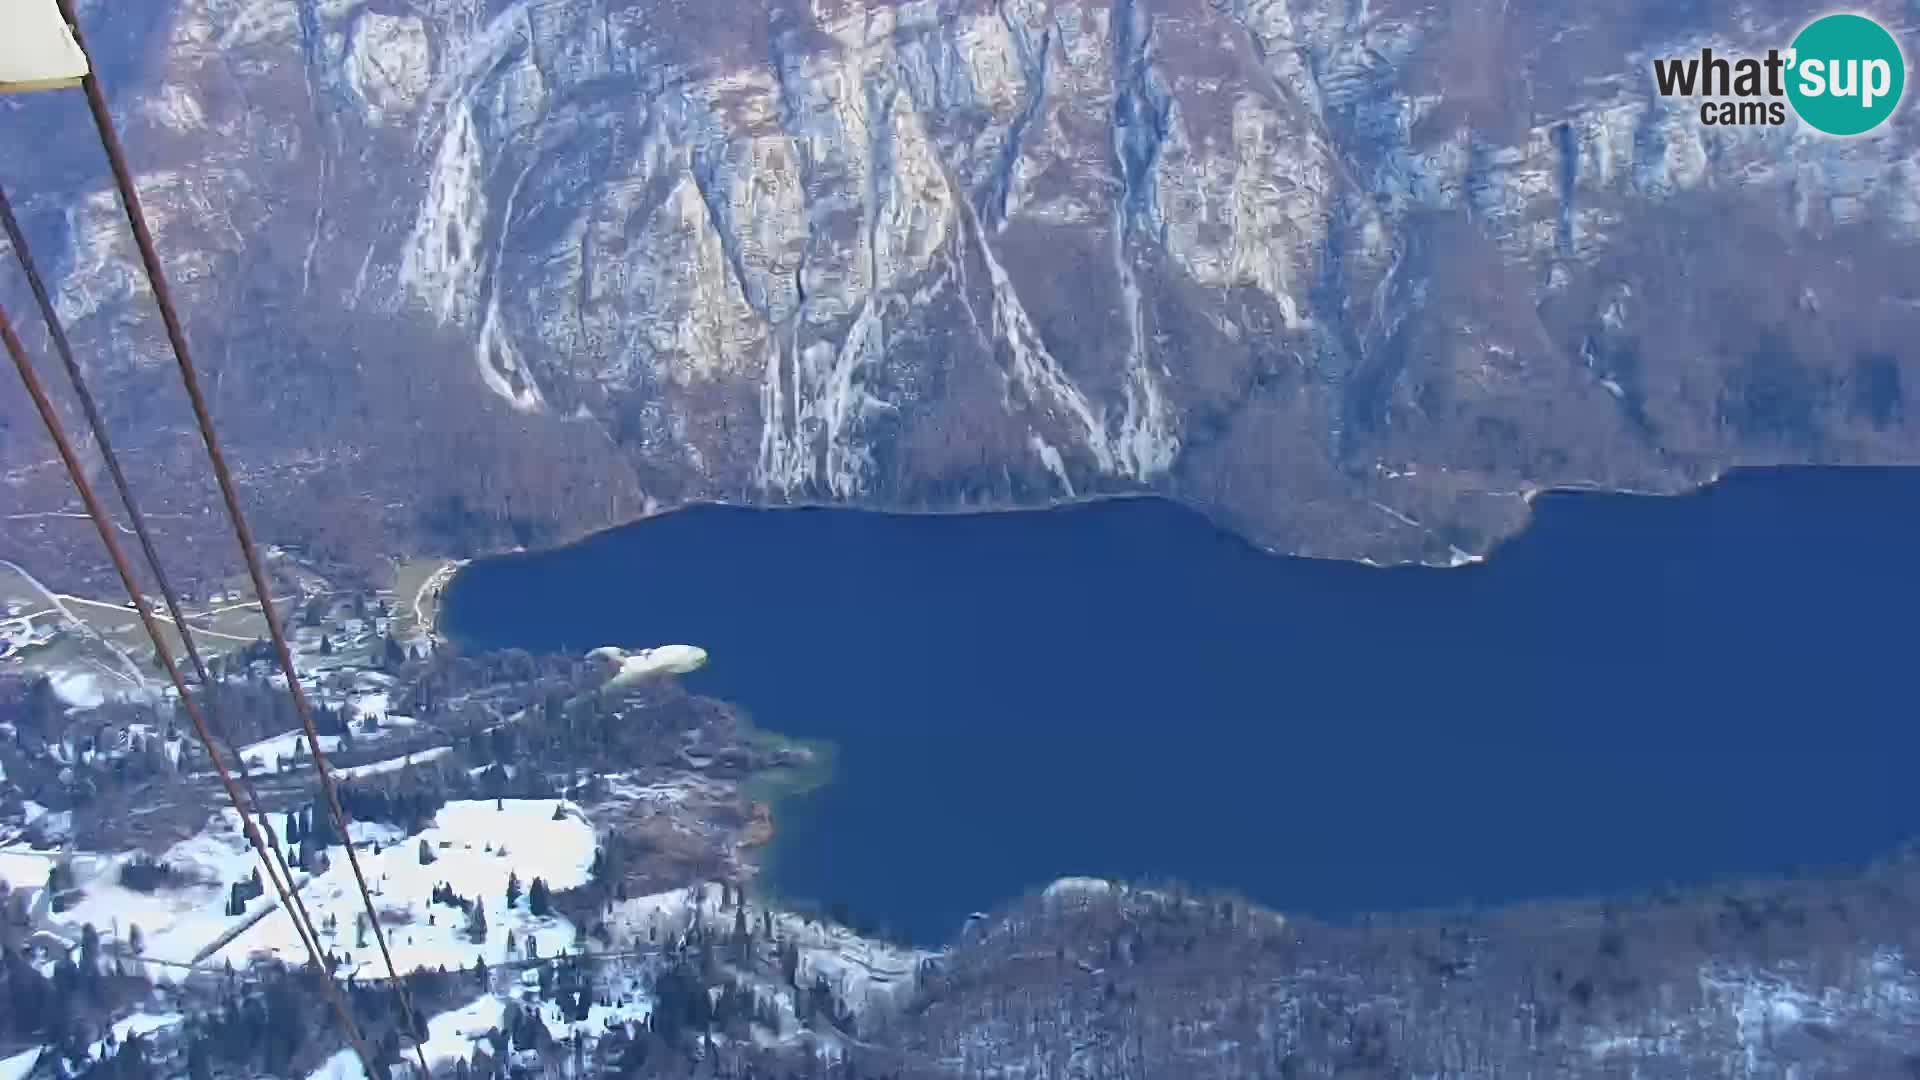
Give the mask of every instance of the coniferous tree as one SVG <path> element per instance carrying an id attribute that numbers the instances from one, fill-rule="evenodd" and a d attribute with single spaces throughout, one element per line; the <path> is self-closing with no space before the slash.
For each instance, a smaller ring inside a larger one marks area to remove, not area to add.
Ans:
<path id="1" fill-rule="evenodd" d="M 275 1075 L 286 1075 L 290 1064 L 302 1045 L 307 1029 L 300 996 L 295 993 L 289 980 L 282 978 L 268 984 L 265 1005 L 265 1021 L 266 1062 L 268 1073 Z"/>
<path id="2" fill-rule="evenodd" d="M 4 952 L 4 964 L 0 966 L 5 976 L 7 1010 L 0 1010 L 0 1031 L 10 1024 L 15 1035 L 30 1035 L 43 1029 L 55 1004 L 49 981 L 17 950 L 9 949 Z"/>
<path id="3" fill-rule="evenodd" d="M 799 956 L 797 944 L 790 939 L 783 946 L 780 952 L 781 969 L 784 981 L 795 989 L 799 989 L 797 978 L 799 962 Z"/>
<path id="4" fill-rule="evenodd" d="M 521 885 L 516 873 L 510 871 L 509 877 L 506 888 L 507 905 L 509 909 L 515 907 L 522 893 Z"/>
<path id="5" fill-rule="evenodd" d="M 71 1002 L 78 989 L 80 980 L 79 970 L 70 957 L 63 956 L 55 963 L 52 973 L 53 987 L 57 1005 L 64 1006 Z"/>
<path id="6" fill-rule="evenodd" d="M 70 866 L 63 860 L 54 863 L 49 869 L 46 890 L 51 899 L 51 910 L 56 913 L 64 912 L 67 905 L 67 891 L 71 888 L 73 876 Z"/>
<path id="7" fill-rule="evenodd" d="M 529 913 L 537 918 L 546 917 L 550 912 L 550 895 L 549 888 L 543 878 L 535 877 L 528 891 Z"/>
<path id="8" fill-rule="evenodd" d="M 81 940 L 81 970 L 83 975 L 89 979 L 96 977 L 99 973 L 100 945 L 99 935 L 93 924 L 89 922 L 83 925 Z"/>

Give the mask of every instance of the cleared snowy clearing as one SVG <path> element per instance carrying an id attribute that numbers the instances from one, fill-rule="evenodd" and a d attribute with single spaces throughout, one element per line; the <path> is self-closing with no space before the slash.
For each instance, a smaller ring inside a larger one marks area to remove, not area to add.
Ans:
<path id="1" fill-rule="evenodd" d="M 355 822 L 350 827 L 397 965 L 403 972 L 423 967 L 465 968 L 480 956 L 490 965 L 523 957 L 530 941 L 541 956 L 557 955 L 573 945 L 575 928 L 561 917 L 532 918 L 524 894 L 512 911 L 505 906 L 508 873 L 518 873 L 523 891 L 539 876 L 556 892 L 586 883 L 597 843 L 591 826 L 572 805 L 550 800 L 487 800 L 450 803 L 439 812 L 433 826 L 413 838 L 386 824 Z M 259 865 L 230 810 L 212 820 L 208 829 L 168 850 L 161 859 L 183 875 L 184 884 L 145 893 L 119 885 L 119 869 L 131 856 L 74 855 L 71 866 L 85 895 L 53 921 L 73 941 L 88 922 L 108 941 L 124 940 L 134 925 L 141 927 L 145 959 L 176 964 L 233 962 L 239 968 L 261 953 L 299 964 L 307 955 L 287 915 L 273 910 L 204 959 L 201 953 L 249 918 L 278 906 L 272 886 L 248 903 L 246 917 L 226 914 L 230 883 L 249 877 Z M 386 974 L 370 934 L 362 941 L 356 925 L 363 908 L 343 847 L 327 850 L 330 869 L 314 878 L 296 871 L 304 902 L 321 929 L 323 947 L 346 958 L 344 969 L 370 979 Z M 466 915 L 456 907 L 428 904 L 433 888 L 442 883 L 483 906 L 490 930 L 484 943 L 469 941 Z M 37 888 L 45 884 L 50 859 L 17 852 L 0 853 L 0 869 L 11 883 Z M 148 964 L 149 976 L 170 981 L 182 973 L 161 964 Z M 427 866 L 418 861 L 423 839 L 436 860 Z M 517 943 L 510 958 L 505 944 L 510 929 Z M 563 806 L 566 815 L 554 821 L 555 808 Z"/>
<path id="2" fill-rule="evenodd" d="M 64 671 L 52 676 L 52 688 L 56 696 L 67 705 L 79 708 L 92 708 L 103 704 L 107 696 L 99 678 L 91 673 L 72 671 Z"/>
<path id="3" fill-rule="evenodd" d="M 411 755 L 355 766 L 330 770 L 340 779 L 354 779 L 396 771 L 410 766 L 426 764 L 447 756 L 453 748 L 444 746 L 428 749 Z"/>
<path id="4" fill-rule="evenodd" d="M 170 848 L 161 858 L 182 876 L 182 885 L 146 893 L 119 885 L 120 868 L 133 856 L 126 854 L 107 856 L 78 853 L 72 859 L 75 881 L 85 892 L 78 902 L 51 920 L 68 936 L 77 940 L 83 926 L 91 922 L 106 941 L 124 940 L 134 925 L 141 927 L 145 958 L 177 964 L 192 963 L 200 951 L 241 920 L 225 913 L 229 883 L 249 876 L 259 863 L 239 831 L 237 816 L 228 810 L 211 821 L 208 829 Z M 276 901 L 271 889 L 248 905 L 249 914 L 264 911 Z M 149 965 L 149 976 L 174 979 L 179 973 L 158 965 Z"/>
<path id="5" fill-rule="evenodd" d="M 493 801 L 460 801 L 443 806 L 432 826 L 416 836 L 359 855 L 397 966 L 403 973 L 420 967 L 466 968 L 481 957 L 490 965 L 520 957 L 529 942 L 536 942 L 539 956 L 553 956 L 573 945 L 574 927 L 561 917 L 532 918 L 524 895 L 514 909 L 507 909 L 505 893 L 509 873 L 517 873 L 524 890 L 539 876 L 556 892 L 586 883 L 597 845 L 591 825 L 571 805 L 552 800 L 506 800 L 497 811 Z M 304 901 L 321 929 L 321 946 L 346 958 L 342 973 L 355 972 L 362 978 L 384 975 L 384 967 L 370 934 L 361 946 L 355 918 L 363 908 L 343 849 L 329 850 L 330 868 L 302 888 Z M 209 959 L 231 959 L 238 967 L 257 954 L 271 954 L 296 963 L 305 953 L 289 919 L 271 916 L 245 931 Z M 466 932 L 467 917 L 458 907 L 428 904 L 433 888 L 442 883 L 483 906 L 489 931 L 484 942 L 471 942 Z M 418 856 L 422 840 L 436 861 L 422 866 Z M 510 958 L 505 946 L 510 929 L 520 950 Z M 552 816 L 559 805 L 567 808 L 561 821 Z M 330 915 L 336 928 L 324 929 Z"/>
<path id="6" fill-rule="evenodd" d="M 308 1080 L 365 1080 L 365 1072 L 354 1050 L 348 1048 L 336 1053 L 308 1076 Z"/>
<path id="7" fill-rule="evenodd" d="M 99 1061 L 108 1057 L 132 1036 L 148 1036 L 158 1031 L 178 1025 L 185 1019 L 179 1013 L 155 1014 L 136 1012 L 112 1024 L 110 1037 L 94 1042 L 89 1048 L 88 1055 L 91 1060 Z"/>
<path id="8" fill-rule="evenodd" d="M 48 873 L 53 864 L 53 852 L 36 852 L 26 847 L 0 848 L 0 881 L 4 881 L 9 887 L 16 890 L 42 887 L 47 883 Z"/>
<path id="9" fill-rule="evenodd" d="M 436 1015 L 429 1020 L 427 1041 L 424 1048 L 430 1067 L 449 1060 L 470 1059 L 476 1046 L 493 1030 L 504 1025 L 505 1004 L 499 997 L 490 994 L 481 997 L 461 1008 Z"/>
<path id="10" fill-rule="evenodd" d="M 430 1068 L 437 1069 L 454 1061 L 471 1060 L 477 1050 L 485 1047 L 492 1032 L 505 1026 L 506 999 L 501 996 L 488 993 L 459 1008 L 437 1014 L 428 1020 L 428 1037 L 423 1047 Z M 563 1042 L 576 1036 L 597 1037 L 611 1028 L 631 1022 L 644 1023 L 651 1011 L 651 1001 L 643 996 L 624 1007 L 592 1006 L 587 1019 L 573 1023 L 564 1018 L 559 1007 L 551 1002 L 522 1001 L 519 1007 L 533 1010 L 555 1040 Z M 308 1076 L 308 1080 L 364 1080 L 364 1070 L 350 1048 L 336 1053 Z"/>
<path id="11" fill-rule="evenodd" d="M 382 691 L 354 697 L 349 703 L 353 718 L 359 720 L 368 718 L 383 719 L 388 715 L 389 697 L 388 692 Z"/>
<path id="12" fill-rule="evenodd" d="M 296 760 L 305 761 L 308 756 L 308 741 L 302 729 L 295 729 L 242 747 L 240 753 L 253 769 L 273 769 L 282 758 L 290 764 Z M 386 695 L 382 693 L 356 700 L 355 709 L 375 698 L 374 708 L 355 716 L 353 736 L 356 745 L 377 741 L 386 735 L 402 733 L 418 724 L 415 717 L 385 713 Z M 322 753 L 332 755 L 339 752 L 342 741 L 341 736 L 323 735 L 318 739 Z M 451 751 L 449 747 L 439 747 L 416 754 L 416 760 L 429 760 L 428 755 L 441 756 Z M 361 730 L 358 721 L 372 717 L 381 726 L 372 732 Z M 334 770 L 348 775 L 351 770 Z"/>
<path id="13" fill-rule="evenodd" d="M 240 753 L 253 768 L 272 768 L 280 757 L 290 760 L 307 751 L 307 741 L 303 729 L 297 729 L 242 747 Z M 337 736 L 322 735 L 318 739 L 322 753 L 331 754 L 337 751 L 341 739 Z"/>

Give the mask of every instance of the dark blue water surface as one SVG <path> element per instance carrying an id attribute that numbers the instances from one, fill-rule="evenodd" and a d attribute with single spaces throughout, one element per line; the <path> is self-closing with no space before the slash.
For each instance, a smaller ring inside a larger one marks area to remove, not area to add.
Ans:
<path id="1" fill-rule="evenodd" d="M 476 562 L 447 591 L 446 625 L 463 646 L 563 650 L 689 642 L 713 655 L 689 688 L 744 705 L 761 727 L 838 744 L 835 781 L 779 808 L 772 885 L 785 896 L 832 904 L 926 941 L 944 939 L 968 913 L 1065 874 L 1172 877 L 1240 890 L 1274 907 L 1323 915 L 1599 892 L 1871 859 L 1920 831 L 1920 804 L 1908 783 L 1920 746 L 1915 700 L 1920 614 L 1920 470 L 1796 470 L 1742 473 L 1699 495 L 1671 499 L 1565 494 L 1541 497 L 1533 526 L 1480 566 L 1384 569 L 1265 555 L 1180 506 L 1150 499 L 1045 511 L 923 518 L 841 510 L 691 509 L 596 536 L 569 549 Z"/>

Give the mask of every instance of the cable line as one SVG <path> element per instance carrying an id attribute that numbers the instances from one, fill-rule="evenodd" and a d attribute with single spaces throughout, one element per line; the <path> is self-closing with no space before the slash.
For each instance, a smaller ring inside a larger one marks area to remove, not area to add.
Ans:
<path id="1" fill-rule="evenodd" d="M 40 314 L 78 400 L 168 610 L 202 688 L 211 727 L 217 731 L 233 757 L 240 774 L 240 784 L 256 813 L 265 814 L 248 766 L 214 709 L 213 680 L 201 655 L 175 592 L 163 569 L 159 554 L 110 440 L 106 427 L 71 349 L 71 345 L 4 190 L 0 186 L 0 225 L 10 242 L 40 310 Z M 279 839 L 269 820 L 266 831 L 269 848 L 279 872 L 289 884 L 294 880 Z M 297 888 L 292 895 L 304 936 L 318 943 L 318 930 Z"/>
<path id="2" fill-rule="evenodd" d="M 24 349 L 4 311 L 0 307 L 0 338 L 9 354 L 116 569 L 168 675 L 240 818 L 245 833 L 302 939 L 354 1047 L 368 1071 L 369 1078 L 375 1076 L 373 1059 L 320 951 L 295 915 L 287 884 L 279 878 L 258 827 L 213 740 L 201 710 L 189 692 L 179 668 L 119 546 L 110 523 L 96 496 Z"/>
<path id="3" fill-rule="evenodd" d="M 345 844 L 345 850 L 388 973 L 399 993 L 423 1079 L 431 1075 L 424 1058 L 422 1019 L 414 1009 L 407 985 L 398 973 L 350 835 L 347 820 L 320 744 L 309 705 L 273 604 L 271 592 L 229 470 L 220 449 L 165 276 L 97 76 L 90 72 L 82 79 L 82 87 L 111 170 L 179 370 L 272 639 L 273 645 L 307 739 L 327 806 Z M 56 0 L 81 52 L 91 58 L 71 0 Z"/>

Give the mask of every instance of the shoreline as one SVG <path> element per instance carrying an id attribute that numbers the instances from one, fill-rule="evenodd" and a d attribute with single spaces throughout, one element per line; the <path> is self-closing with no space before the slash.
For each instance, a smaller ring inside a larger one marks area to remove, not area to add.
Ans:
<path id="1" fill-rule="evenodd" d="M 749 852 L 765 891 L 776 896 L 791 892 L 801 901 L 807 893 L 823 894 L 821 900 L 837 900 L 844 883 L 814 874 L 812 866 L 820 838 L 837 847 L 826 807 L 842 805 L 841 796 L 817 798 L 811 805 L 797 802 L 794 795 L 819 794 L 826 783 L 844 783 L 862 789 L 870 779 L 864 764 L 858 775 L 843 773 L 836 762 L 821 761 L 824 769 L 808 767 L 788 759 L 783 765 L 761 773 L 742 789 L 746 801 L 768 803 L 772 816 L 764 842 Z M 1862 507 L 1862 500 L 1887 487 L 1904 491 L 1915 470 L 1874 467 L 1869 471 L 1798 468 L 1784 469 L 1748 469 L 1715 476 L 1697 492 L 1725 491 L 1729 500 L 1744 504 L 1748 495 L 1768 496 L 1777 489 L 1821 497 L 1819 504 L 1834 510 L 1828 517 L 1843 521 L 1852 516 L 1844 511 L 1847 506 Z M 1585 498 L 1613 493 L 1599 489 L 1552 488 L 1550 494 L 1582 497 L 1566 501 L 1581 503 L 1604 521 L 1613 515 L 1605 506 L 1640 518 L 1693 520 L 1695 507 L 1710 510 L 1719 500 L 1648 502 L 1645 495 L 1662 493 L 1633 493 L 1641 500 L 1637 503 Z M 752 551 L 756 526 L 801 527 L 805 519 L 771 519 L 715 514 L 678 523 L 679 528 L 699 531 L 714 523 L 745 533 L 746 548 Z M 785 699 L 776 697 L 763 703 L 771 706 L 765 719 L 775 727 L 782 722 L 777 718 L 792 706 Z M 693 593 L 691 603 L 710 606 L 712 589 L 704 583 L 696 583 L 681 591 Z M 1124 510 L 1110 517 L 1082 515 L 1079 521 L 1092 523 L 1096 528 L 1126 520 Z M 618 538 L 596 552 L 617 551 L 622 543 L 635 539 L 645 548 L 645 538 L 656 534 L 636 533 L 632 537 Z M 1174 522 L 1180 515 L 1150 507 L 1138 507 L 1156 521 Z M 855 531 L 863 533 L 886 523 L 869 517 L 863 527 L 859 518 L 849 520 Z M 1445 581 L 1470 590 L 1478 579 L 1459 581 L 1415 575 L 1429 584 Z M 1648 556 L 1656 559 L 1667 558 L 1672 543 L 1657 541 Z M 814 728 L 853 737 L 853 733 L 833 722 Z M 1614 559 L 1610 551 L 1598 550 L 1581 555 L 1588 560 Z M 1340 575 L 1349 587 L 1363 584 L 1362 579 Z M 909 536 L 930 536 L 925 527 L 905 532 Z M 1535 526 L 1549 527 L 1557 518 L 1536 519 Z M 1285 570 L 1287 564 L 1267 563 L 1268 570 Z M 1546 500 L 1557 511 L 1566 507 L 1557 500 Z M 865 748 L 865 744 L 845 744 L 848 751 Z M 1310 564 L 1292 564 L 1304 573 L 1310 571 Z M 1213 549 L 1216 553 L 1226 542 L 1221 536 Z M 1529 503 L 1548 491 L 1530 493 Z M 1580 530 L 1588 535 L 1607 536 L 1604 529 L 1596 533 Z M 975 525 L 956 523 L 955 528 L 970 529 Z M 564 623 L 566 607 L 557 612 Z M 896 534 L 902 530 L 891 527 L 885 531 Z M 817 520 L 839 520 L 822 515 Z M 1022 528 L 1014 518 L 1015 532 Z M 919 617 L 910 611 L 905 618 Z M 1258 562 L 1248 564 L 1257 571 Z M 1150 496 L 1114 496 L 1136 498 Z"/>
<path id="2" fill-rule="evenodd" d="M 804 762 L 775 764 L 752 772 L 740 784 L 739 792 L 759 826 L 755 840 L 742 851 L 742 861 L 752 865 L 751 882 L 762 897 L 775 904 L 793 899 L 783 895 L 777 884 L 780 838 L 779 818 L 783 806 L 814 793 L 834 782 L 838 773 L 838 746 L 829 740 L 796 738 L 758 726 L 743 713 L 740 731 L 750 746 L 778 755 L 805 754 Z"/>
<path id="3" fill-rule="evenodd" d="M 438 630 L 438 620 L 440 611 L 442 590 L 471 559 L 444 560 L 419 585 L 409 603 L 416 631 L 437 642 L 443 639 Z"/>
<path id="4" fill-rule="evenodd" d="M 1179 493 L 1154 490 L 1099 492 L 1060 497 L 1037 503 L 995 502 L 939 507 L 810 499 L 761 502 L 726 498 L 699 498 L 672 504 L 652 503 L 634 516 L 582 530 L 564 532 L 565 539 L 535 548 L 517 547 L 448 561 L 443 586 L 463 568 L 478 560 L 538 555 L 570 547 L 618 530 L 678 513 L 710 507 L 759 511 L 831 510 L 899 517 L 951 517 L 1046 512 L 1127 500 L 1161 500 L 1198 515 L 1217 528 L 1266 556 L 1348 564 L 1381 570 L 1414 567 L 1448 570 L 1485 564 L 1501 547 L 1527 532 L 1542 497 L 1562 495 L 1615 496 L 1626 498 L 1674 499 L 1697 495 L 1748 474 L 1799 472 L 1920 471 L 1920 463 L 1821 464 L 1815 463 L 1741 464 L 1720 468 L 1703 480 L 1682 483 L 1671 489 L 1612 487 L 1588 480 L 1486 493 L 1513 498 L 1525 509 L 1521 526 L 1493 540 L 1483 552 L 1470 552 L 1454 547 L 1445 560 L 1416 560 L 1382 561 L 1363 555 L 1346 556 L 1282 550 L 1233 525 L 1214 509 Z"/>

